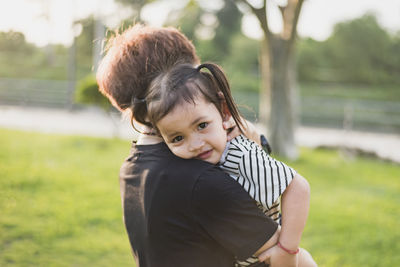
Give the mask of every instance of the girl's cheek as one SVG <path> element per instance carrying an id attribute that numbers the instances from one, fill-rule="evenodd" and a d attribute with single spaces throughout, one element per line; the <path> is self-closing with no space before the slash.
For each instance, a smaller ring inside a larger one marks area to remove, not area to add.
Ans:
<path id="1" fill-rule="evenodd" d="M 182 145 L 178 147 L 173 148 L 175 149 L 170 151 L 174 152 L 173 153 L 179 157 L 183 158 L 188 159 L 190 158 L 190 154 L 186 149 L 184 145 Z"/>

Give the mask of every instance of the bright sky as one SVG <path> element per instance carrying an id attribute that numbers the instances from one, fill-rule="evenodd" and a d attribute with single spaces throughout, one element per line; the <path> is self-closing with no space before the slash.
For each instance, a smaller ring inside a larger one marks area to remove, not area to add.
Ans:
<path id="1" fill-rule="evenodd" d="M 109 26 L 115 27 L 120 19 L 128 16 L 128 10 L 119 8 L 112 0 L 0 0 L 0 31 L 14 30 L 23 32 L 29 42 L 33 42 L 39 45 L 44 45 L 48 43 L 62 43 L 67 44 L 71 42 L 73 34 L 72 21 L 87 16 L 92 13 L 99 14 L 105 17 Z M 370 11 L 376 14 L 381 25 L 391 31 L 400 31 L 400 0 L 305 0 L 298 27 L 299 36 L 309 36 L 318 40 L 323 40 L 329 36 L 335 23 L 361 16 L 365 12 Z M 157 6 L 153 5 L 145 9 L 141 16 L 159 26 L 166 15 L 166 10 L 172 6 L 179 6 L 180 0 L 165 0 L 162 4 Z M 260 33 L 257 20 L 251 16 L 247 16 L 244 21 L 243 26 L 246 33 L 253 37 L 259 37 Z M 270 25 L 273 30 L 279 29 L 279 14 L 271 13 Z M 277 2 L 285 2 L 285 0 L 269 0 Z"/>

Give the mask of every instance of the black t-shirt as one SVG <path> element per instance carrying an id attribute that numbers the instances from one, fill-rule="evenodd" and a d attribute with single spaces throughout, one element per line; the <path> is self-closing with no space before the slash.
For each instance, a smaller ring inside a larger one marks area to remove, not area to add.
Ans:
<path id="1" fill-rule="evenodd" d="M 254 200 L 231 178 L 217 167 L 209 163 L 197 160 L 184 160 L 173 155 L 164 143 L 152 145 L 134 145 L 130 156 L 121 167 L 120 178 L 121 192 L 124 211 L 124 221 L 132 248 L 138 267 L 179 266 L 219 266 L 233 266 L 236 257 L 240 259 L 246 259 L 261 247 L 273 234 L 277 230 L 277 225 L 257 208 Z"/>

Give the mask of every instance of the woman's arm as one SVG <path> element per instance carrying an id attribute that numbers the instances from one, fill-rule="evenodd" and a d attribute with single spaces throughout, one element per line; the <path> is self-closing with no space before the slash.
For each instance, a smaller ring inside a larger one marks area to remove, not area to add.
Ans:
<path id="1" fill-rule="evenodd" d="M 259 145 L 261 146 L 260 137 L 260 135 L 257 130 L 254 124 L 248 121 L 243 119 L 244 121 L 245 128 L 244 129 L 243 128 L 244 132 L 243 134 L 249 139 L 255 142 Z"/>

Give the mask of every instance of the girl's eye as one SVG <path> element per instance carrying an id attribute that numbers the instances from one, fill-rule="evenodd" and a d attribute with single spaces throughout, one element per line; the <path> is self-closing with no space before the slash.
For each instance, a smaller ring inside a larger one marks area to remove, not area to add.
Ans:
<path id="1" fill-rule="evenodd" d="M 199 129 L 203 129 L 207 127 L 208 125 L 208 123 L 207 122 L 203 122 L 199 124 L 198 127 Z"/>
<path id="2" fill-rule="evenodd" d="M 181 136 L 177 136 L 172 139 L 172 143 L 176 143 L 181 141 L 182 139 L 183 141 L 183 137 Z"/>

